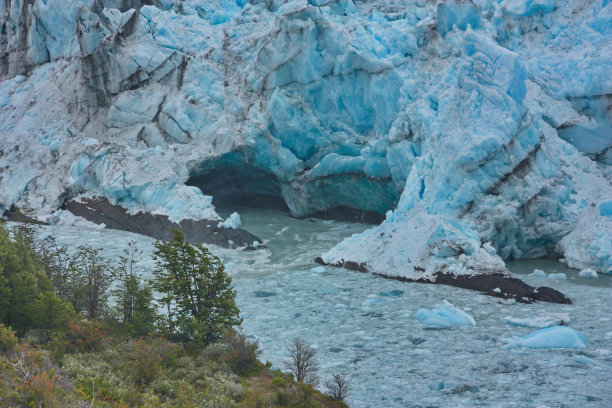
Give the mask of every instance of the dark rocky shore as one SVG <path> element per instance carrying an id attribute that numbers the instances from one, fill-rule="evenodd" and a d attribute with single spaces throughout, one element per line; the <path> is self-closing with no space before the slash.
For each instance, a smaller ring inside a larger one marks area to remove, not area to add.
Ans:
<path id="1" fill-rule="evenodd" d="M 41 225 L 45 225 L 46 223 L 40 221 L 33 218 L 28 215 L 23 213 L 19 208 L 13 206 L 3 214 L 2 213 L 2 217 L 9 221 L 23 223 L 27 223 Z"/>
<path id="2" fill-rule="evenodd" d="M 72 200 L 64 204 L 61 208 L 69 211 L 73 214 L 84 218 L 97 224 L 105 224 L 108 228 L 138 233 L 162 240 L 168 240 L 172 238 L 172 231 L 178 229 L 184 232 L 186 240 L 191 243 L 200 243 L 212 244 L 227 248 L 233 248 L 258 249 L 264 246 L 253 247 L 253 242 L 264 242 L 254 235 L 243 229 L 221 228 L 217 226 L 220 221 L 208 220 L 183 220 L 179 223 L 173 222 L 165 215 L 158 215 L 142 212 L 131 214 L 122 207 L 112 204 L 104 198 L 97 197 L 93 198 L 82 198 L 78 200 Z"/>
<path id="3" fill-rule="evenodd" d="M 560 292 L 552 288 L 543 286 L 536 288 L 531 286 L 519 279 L 502 274 L 460 275 L 455 276 L 450 274 L 438 273 L 434 275 L 435 280 L 419 279 L 418 280 L 410 279 L 400 276 L 391 276 L 374 273 L 376 275 L 386 278 L 409 282 L 414 282 L 434 284 L 443 284 L 461 288 L 474 290 L 486 295 L 507 299 L 512 299 L 522 303 L 532 303 L 536 301 L 540 301 L 563 304 L 571 304 L 571 300 Z M 369 271 L 366 264 L 350 261 L 334 264 L 327 264 L 319 256 L 314 261 L 320 264 L 344 268 L 365 273 Z"/>

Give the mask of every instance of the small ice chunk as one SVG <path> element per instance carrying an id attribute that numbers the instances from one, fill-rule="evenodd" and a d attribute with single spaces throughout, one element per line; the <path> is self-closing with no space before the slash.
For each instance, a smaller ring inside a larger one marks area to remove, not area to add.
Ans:
<path id="1" fill-rule="evenodd" d="M 588 268 L 584 269 L 579 272 L 579 276 L 585 278 L 598 278 L 598 275 L 596 271 L 592 269 Z"/>
<path id="2" fill-rule="evenodd" d="M 275 235 L 280 235 L 287 231 L 289 228 L 286 226 L 281 229 L 281 230 L 276 232 Z"/>
<path id="3" fill-rule="evenodd" d="M 537 277 L 542 278 L 547 277 L 547 274 L 542 270 L 538 269 L 534 269 L 534 271 L 530 274 L 528 275 L 531 277 Z"/>
<path id="4" fill-rule="evenodd" d="M 217 227 L 220 228 L 225 228 L 238 229 L 242 226 L 240 217 L 238 213 L 234 212 L 228 217 L 225 221 L 218 223 Z"/>
<path id="5" fill-rule="evenodd" d="M 581 364 L 597 366 L 601 366 L 602 364 L 595 360 L 585 356 L 581 355 L 575 357 L 575 361 Z"/>
<path id="6" fill-rule="evenodd" d="M 252 244 L 252 247 L 257 248 L 262 244 L 258 241 L 254 241 Z"/>
<path id="7" fill-rule="evenodd" d="M 319 267 L 315 267 L 311 268 L 311 271 L 317 273 L 321 273 L 325 272 L 325 267 L 323 266 L 317 266 Z"/>
<path id="8" fill-rule="evenodd" d="M 86 219 L 82 217 L 74 215 L 66 210 L 58 210 L 47 220 L 52 224 L 66 225 L 70 225 L 85 228 L 98 229 L 102 229 L 106 228 L 105 223 L 97 224 Z"/>
<path id="9" fill-rule="evenodd" d="M 564 313 L 557 313 L 555 314 L 541 314 L 535 317 L 519 318 L 508 316 L 504 319 L 504 322 L 510 325 L 523 327 L 536 328 L 540 329 L 554 326 L 565 325 L 569 324 L 571 320 L 568 314 Z"/>
<path id="10" fill-rule="evenodd" d="M 534 348 L 586 348 L 587 341 L 585 336 L 580 332 L 565 326 L 555 326 L 535 331 L 523 337 L 516 337 L 509 339 L 501 339 L 506 344 L 505 348 L 515 348 L 519 347 Z"/>
<path id="11" fill-rule="evenodd" d="M 494 289 L 493 288 L 493 292 L 497 293 L 501 293 L 501 289 L 497 287 Z"/>
<path id="12" fill-rule="evenodd" d="M 85 146 L 89 147 L 92 146 L 96 146 L 100 144 L 99 140 L 95 138 L 89 138 L 82 142 Z"/>
<path id="13" fill-rule="evenodd" d="M 548 275 L 548 278 L 552 280 L 559 281 L 565 281 L 567 278 L 565 273 L 553 273 Z"/>
<path id="14" fill-rule="evenodd" d="M 483 245 L 483 249 L 489 254 L 491 255 L 495 255 L 496 253 L 496 249 L 488 242 Z"/>
<path id="15" fill-rule="evenodd" d="M 473 317 L 453 305 L 444 299 L 443 303 L 435 305 L 433 309 L 420 309 L 414 314 L 414 318 L 429 326 L 433 327 L 446 328 L 454 326 L 475 326 L 476 323 Z"/>

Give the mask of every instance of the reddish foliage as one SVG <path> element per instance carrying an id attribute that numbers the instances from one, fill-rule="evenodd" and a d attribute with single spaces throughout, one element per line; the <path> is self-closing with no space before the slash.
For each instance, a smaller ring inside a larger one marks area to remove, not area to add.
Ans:
<path id="1" fill-rule="evenodd" d="M 105 330 L 100 328 L 98 324 L 94 322 L 80 321 L 82 322 L 73 321 L 68 323 L 66 334 L 66 346 L 68 351 L 73 352 L 92 352 L 102 350 L 110 341 Z"/>
<path id="2" fill-rule="evenodd" d="M 133 341 L 133 359 L 130 366 L 134 380 L 139 387 L 147 385 L 157 378 L 163 367 L 163 364 L 166 363 L 178 354 L 179 349 L 177 345 L 171 343 L 165 339 L 160 337 L 150 337 L 138 339 Z"/>

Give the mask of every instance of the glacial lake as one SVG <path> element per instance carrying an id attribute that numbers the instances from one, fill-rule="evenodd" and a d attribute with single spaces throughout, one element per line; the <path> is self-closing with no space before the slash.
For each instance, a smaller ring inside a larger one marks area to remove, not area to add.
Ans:
<path id="1" fill-rule="evenodd" d="M 304 338 L 316 347 L 323 380 L 338 372 L 348 375 L 353 389 L 348 404 L 354 408 L 408 407 L 612 407 L 612 276 L 600 274 L 598 279 L 580 278 L 577 272 L 554 260 L 511 261 L 507 266 L 517 276 L 533 286 L 551 286 L 572 298 L 572 305 L 510 303 L 472 291 L 447 286 L 400 282 L 354 271 L 317 265 L 313 260 L 344 238 L 365 229 L 366 225 L 314 219 L 295 219 L 277 211 L 258 209 L 239 209 L 243 227 L 262 239 L 268 249 L 256 251 L 240 251 L 211 247 L 211 251 L 223 259 L 238 294 L 238 305 L 244 319 L 243 329 L 252 338 L 257 338 L 263 351 L 261 359 L 281 369 L 287 356 L 286 345 L 295 337 Z M 508 316 L 520 318 L 533 317 L 541 314 L 567 314 L 571 320 L 569 326 L 583 333 L 588 341 L 587 348 L 578 350 L 554 349 L 505 349 L 503 339 L 525 335 L 537 329 L 507 325 L 503 320 Z M 110 259 L 117 257 L 132 239 L 146 255 L 138 265 L 148 276 L 153 266 L 150 256 L 153 240 L 145 236 L 118 231 L 69 226 L 40 227 L 40 236 L 53 234 L 61 244 L 74 248 L 79 244 L 105 248 L 104 255 Z M 413 318 L 419 308 L 430 308 L 446 299 L 474 317 L 477 326 L 432 330 Z M 550 273 L 567 273 L 566 282 L 528 276 L 536 267 Z"/>

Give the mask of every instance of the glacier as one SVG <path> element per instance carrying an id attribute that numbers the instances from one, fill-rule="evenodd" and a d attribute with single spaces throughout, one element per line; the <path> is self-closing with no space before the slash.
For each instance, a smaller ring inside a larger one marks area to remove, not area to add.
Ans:
<path id="1" fill-rule="evenodd" d="M 71 219 L 58 213 L 64 203 L 79 196 L 100 196 L 129 210 L 166 215 L 175 222 L 185 218 L 223 221 L 214 206 L 225 198 L 278 203 L 297 217 L 345 208 L 381 215 L 378 225 L 344 240 L 320 257 L 327 264 L 345 264 L 349 261 L 375 274 L 433 281 L 437 273 L 467 274 L 507 272 L 505 260 L 562 256 L 570 267 L 612 274 L 612 14 L 611 1 L 565 2 L 554 0 L 382 0 L 374 2 L 345 0 L 180 0 L 0 0 L 0 213 L 13 207 L 32 206 L 39 218 L 48 222 Z"/>

